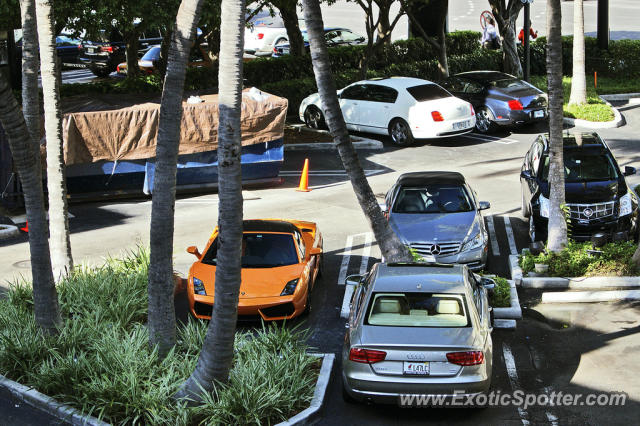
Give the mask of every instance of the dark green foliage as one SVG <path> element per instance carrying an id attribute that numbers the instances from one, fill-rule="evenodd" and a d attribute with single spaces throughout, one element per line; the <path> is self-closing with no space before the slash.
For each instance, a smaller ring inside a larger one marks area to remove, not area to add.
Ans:
<path id="1" fill-rule="evenodd" d="M 492 277 L 496 284 L 494 289 L 490 296 L 489 302 L 492 307 L 510 307 L 511 305 L 510 287 L 509 283 L 505 278 L 499 277 Z"/>
<path id="2" fill-rule="evenodd" d="M 580 243 L 569 241 L 569 245 L 559 253 L 546 252 L 535 256 L 530 253 L 520 256 L 519 263 L 524 273 L 534 271 L 536 262 L 549 265 L 548 276 L 559 277 L 602 276 L 633 276 L 638 275 L 638 268 L 632 263 L 632 258 L 637 246 L 632 242 L 624 242 L 610 243 L 601 248 L 602 254 L 592 255 L 587 252 L 593 248 L 590 242 Z"/>

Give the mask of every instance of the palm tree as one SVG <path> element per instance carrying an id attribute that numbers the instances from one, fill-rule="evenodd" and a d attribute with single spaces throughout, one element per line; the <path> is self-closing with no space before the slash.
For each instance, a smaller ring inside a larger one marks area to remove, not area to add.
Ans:
<path id="1" fill-rule="evenodd" d="M 45 333 L 56 333 L 61 320 L 57 294 L 53 277 L 47 234 L 47 226 L 42 185 L 40 155 L 27 128 L 22 114 L 9 85 L 2 73 L 0 73 L 0 124 L 7 135 L 14 163 L 20 178 L 24 195 L 27 219 L 30 226 L 29 241 L 33 288 L 34 310 L 36 322 Z"/>
<path id="2" fill-rule="evenodd" d="M 35 146 L 39 148 L 40 132 L 40 111 L 38 81 L 38 40 L 37 27 L 35 13 L 35 0 L 20 0 L 22 31 L 22 104 L 23 115 L 28 129 Z"/>
<path id="3" fill-rule="evenodd" d="M 351 142 L 339 104 L 335 84 L 330 67 L 330 63 L 324 36 L 322 16 L 318 0 L 304 0 L 303 7 L 305 20 L 310 42 L 312 62 L 316 81 L 324 109 L 325 120 L 336 145 L 344 167 L 350 178 L 355 194 L 366 217 L 369 221 L 383 256 L 390 261 L 410 261 L 411 257 L 407 247 L 402 244 L 389 225 L 380 208 L 365 175 L 356 152 Z"/>
<path id="4" fill-rule="evenodd" d="M 59 64 L 57 60 L 55 41 L 53 7 L 53 0 L 36 0 L 36 9 L 38 36 L 40 43 L 41 76 L 44 105 L 47 160 L 47 185 L 49 200 L 49 224 L 51 251 L 51 259 L 55 279 L 58 280 L 68 274 L 73 269 L 73 261 L 71 251 L 68 217 L 67 195 L 65 177 L 65 170 L 63 154 L 62 125 L 60 105 L 60 82 L 57 77 Z"/>
<path id="5" fill-rule="evenodd" d="M 550 207 L 548 227 L 548 249 L 554 252 L 559 251 L 567 245 L 567 225 L 562 206 L 565 202 L 565 183 L 563 153 L 563 99 L 562 76 L 562 49 L 561 26 L 561 7 L 560 0 L 547 0 L 547 21 L 548 35 L 547 58 L 547 73 L 549 97 L 549 123 L 550 157 L 549 174 L 550 196 Z"/>
<path id="6" fill-rule="evenodd" d="M 245 0 L 222 0 L 221 9 L 221 44 L 219 62 L 219 89 L 218 168 L 219 202 L 218 225 L 219 231 L 213 312 L 195 370 L 176 394 L 176 398 L 189 397 L 199 401 L 201 397 L 201 389 L 211 391 L 217 382 L 227 382 L 232 361 L 241 277 L 241 252 L 243 208 L 240 159 L 241 147 L 242 66 L 245 17 Z"/>
<path id="7" fill-rule="evenodd" d="M 585 58 L 584 18 L 583 0 L 574 0 L 573 26 L 574 30 L 573 39 L 573 64 L 571 89 L 569 101 L 569 104 L 584 104 L 587 102 L 586 93 Z"/>
<path id="8" fill-rule="evenodd" d="M 176 29 L 173 34 L 169 52 L 161 102 L 155 162 L 155 170 L 150 232 L 150 261 L 148 279 L 148 315 L 150 346 L 158 345 L 159 353 L 163 358 L 176 343 L 176 323 L 173 299 L 173 249 L 174 215 L 176 184 L 176 174 L 181 120 L 182 116 L 182 100 L 187 63 L 203 0 L 182 0 L 176 19 Z"/>

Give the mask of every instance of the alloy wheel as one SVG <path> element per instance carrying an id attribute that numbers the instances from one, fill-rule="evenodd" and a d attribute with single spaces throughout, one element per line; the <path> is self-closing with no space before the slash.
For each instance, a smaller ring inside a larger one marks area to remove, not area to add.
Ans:
<path id="1" fill-rule="evenodd" d="M 393 125 L 391 131 L 391 137 L 394 143 L 401 145 L 406 145 L 409 139 L 409 130 L 407 126 L 404 122 L 400 121 L 396 121 Z"/>
<path id="2" fill-rule="evenodd" d="M 476 129 L 482 133 L 486 133 L 490 130 L 491 123 L 488 112 L 485 108 L 481 108 L 483 109 L 478 110 L 476 114 Z"/>

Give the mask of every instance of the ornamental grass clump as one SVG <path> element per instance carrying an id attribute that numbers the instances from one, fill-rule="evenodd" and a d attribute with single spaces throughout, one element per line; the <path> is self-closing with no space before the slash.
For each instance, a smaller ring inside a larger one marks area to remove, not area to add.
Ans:
<path id="1" fill-rule="evenodd" d="M 146 328 L 148 251 L 139 249 L 119 259 L 109 259 L 99 268 L 79 267 L 58 287 L 63 323 L 58 336 L 42 335 L 34 320 L 31 285 L 24 282 L 14 283 L 0 303 L 0 374 L 29 386 L 60 401 L 113 424 L 272 424 L 283 420 L 307 407 L 313 396 L 319 365 L 319 358 L 307 355 L 306 332 L 287 326 L 264 326 L 257 331 L 239 332 L 236 338 L 236 353 L 228 384 L 219 386 L 215 394 L 207 395 L 204 404 L 195 406 L 173 400 L 173 396 L 194 368 L 206 333 L 208 322 L 192 319 L 178 327 L 177 344 L 164 360 L 159 358 L 155 349 L 148 346 L 149 336 Z"/>

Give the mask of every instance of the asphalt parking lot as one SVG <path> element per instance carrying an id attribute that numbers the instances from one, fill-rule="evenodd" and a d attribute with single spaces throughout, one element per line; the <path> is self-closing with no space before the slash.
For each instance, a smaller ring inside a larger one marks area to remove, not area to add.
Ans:
<path id="1" fill-rule="evenodd" d="M 338 355 L 322 424 L 411 424 L 415 423 L 520 424 L 615 424 L 639 416 L 640 386 L 635 378 L 639 371 L 635 358 L 638 348 L 636 333 L 640 330 L 640 313 L 637 305 L 625 303 L 541 306 L 537 293 L 520 291 L 525 314 L 515 331 L 494 329 L 493 391 L 505 393 L 519 390 L 537 393 L 568 392 L 581 393 L 623 391 L 629 393 L 625 407 L 530 407 L 524 410 L 513 406 L 481 409 L 405 409 L 344 403 L 341 398 L 339 361 L 344 333 L 344 320 L 340 316 L 344 302 L 344 275 L 365 271 L 381 257 L 336 153 L 332 151 L 286 152 L 280 187 L 245 190 L 244 218 L 287 217 L 315 221 L 323 233 L 325 249 L 325 274 L 312 296 L 312 312 L 302 320 L 312 330 L 310 344 L 322 352 L 332 352 Z M 384 151 L 360 151 L 359 155 L 374 192 L 381 197 L 401 173 L 422 170 L 454 170 L 463 173 L 481 200 L 490 201 L 492 206 L 485 214 L 492 238 L 488 271 L 508 277 L 506 258 L 527 246 L 526 225 L 520 213 L 520 189 L 518 177 L 522 158 L 541 127 L 529 127 L 515 131 L 505 131 L 489 137 L 474 134 L 434 141 L 421 141 L 410 148 L 398 149 L 386 145 Z M 148 245 L 151 200 L 141 199 L 75 204 L 70 207 L 73 252 L 77 263 L 99 264 L 106 255 L 115 255 L 138 244 Z M 217 221 L 217 194 L 200 194 L 193 196 L 182 196 L 177 200 L 174 246 L 175 269 L 185 275 L 193 259 L 184 249 L 190 245 L 203 246 Z M 599 131 L 609 143 L 621 166 L 630 165 L 640 166 L 637 132 L 640 127 L 640 105 L 621 105 L 627 126 Z M 2 285 L 30 272 L 27 238 L 23 236 L 0 242 L 0 257 L 11 260 L 0 265 L 0 276 L 4 278 Z M 304 158 L 310 158 L 310 193 L 295 192 Z M 184 299 L 177 299 L 179 315 L 186 317 Z M 640 177 L 629 177 L 630 185 L 640 184 Z"/>

